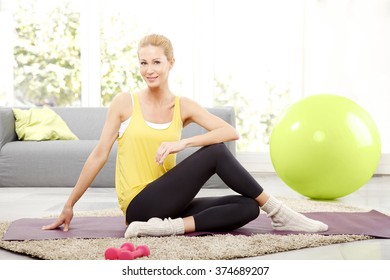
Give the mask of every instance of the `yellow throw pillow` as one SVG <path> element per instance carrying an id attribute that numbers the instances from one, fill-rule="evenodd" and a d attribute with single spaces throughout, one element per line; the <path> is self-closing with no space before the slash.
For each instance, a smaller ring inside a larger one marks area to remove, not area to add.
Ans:
<path id="1" fill-rule="evenodd" d="M 52 140 L 78 140 L 77 136 L 72 132 L 62 118 L 51 109 L 49 108 L 33 108 L 28 110 L 20 109 L 12 109 L 16 120 L 15 123 L 15 130 L 19 140 L 39 141 Z"/>

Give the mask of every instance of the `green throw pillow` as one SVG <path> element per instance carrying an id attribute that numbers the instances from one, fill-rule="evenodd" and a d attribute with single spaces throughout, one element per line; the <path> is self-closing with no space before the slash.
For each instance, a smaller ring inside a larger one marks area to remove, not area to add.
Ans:
<path id="1" fill-rule="evenodd" d="M 19 140 L 41 141 L 48 140 L 76 140 L 78 139 L 76 135 L 74 135 L 62 118 L 51 109 L 49 108 L 33 108 L 28 110 L 18 109 L 12 109 L 16 120 L 15 123 L 15 130 Z"/>

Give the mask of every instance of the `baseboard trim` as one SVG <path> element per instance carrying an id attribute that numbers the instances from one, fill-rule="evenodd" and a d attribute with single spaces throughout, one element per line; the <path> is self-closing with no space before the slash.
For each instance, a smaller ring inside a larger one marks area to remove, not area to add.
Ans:
<path id="1" fill-rule="evenodd" d="M 254 173 L 275 173 L 275 170 L 272 164 L 270 153 L 241 152 L 237 152 L 237 157 L 240 162 L 249 172 Z M 383 153 L 379 162 L 375 175 L 390 175 L 390 153 Z"/>

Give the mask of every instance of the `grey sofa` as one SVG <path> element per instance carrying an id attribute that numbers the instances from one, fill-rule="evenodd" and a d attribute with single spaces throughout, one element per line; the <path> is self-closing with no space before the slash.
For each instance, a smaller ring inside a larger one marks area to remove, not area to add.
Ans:
<path id="1" fill-rule="evenodd" d="M 107 108 L 56 107 L 52 108 L 67 124 L 74 134 L 78 136 L 79 140 L 30 141 L 19 141 L 15 132 L 15 120 L 12 108 L 0 107 L 0 187 L 73 187 L 87 158 L 97 143 L 106 117 Z M 108 161 L 91 185 L 93 187 L 115 187 L 115 165 L 117 146 L 115 142 Z M 221 107 L 217 108 L 208 108 L 209 111 L 235 126 L 235 113 L 233 107 Z M 182 138 L 204 133 L 202 128 L 193 123 L 183 129 Z M 206 184 L 205 187 L 227 187 L 215 174 Z M 178 163 L 197 149 L 187 149 L 177 155 Z M 235 142 L 225 143 L 235 156 Z"/>

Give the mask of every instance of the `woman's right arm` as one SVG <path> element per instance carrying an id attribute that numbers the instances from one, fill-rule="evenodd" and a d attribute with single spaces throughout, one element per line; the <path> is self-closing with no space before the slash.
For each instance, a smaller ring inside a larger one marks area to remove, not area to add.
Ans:
<path id="1" fill-rule="evenodd" d="M 82 196 L 89 187 L 107 161 L 113 145 L 117 138 L 120 125 L 124 117 L 125 109 L 125 105 L 129 105 L 127 98 L 129 97 L 119 93 L 113 100 L 109 108 L 104 126 L 98 143 L 89 156 L 85 163 L 78 180 L 67 200 L 60 215 L 55 222 L 41 228 L 49 230 L 57 228 L 64 224 L 64 231 L 68 231 L 70 223 L 73 217 L 73 208 L 76 203 Z"/>

